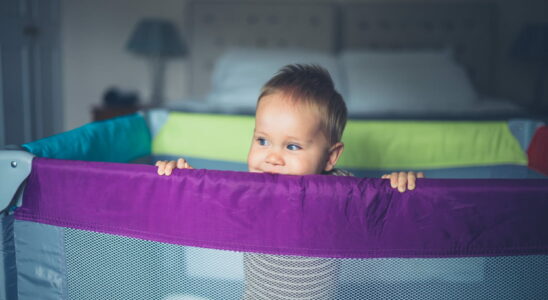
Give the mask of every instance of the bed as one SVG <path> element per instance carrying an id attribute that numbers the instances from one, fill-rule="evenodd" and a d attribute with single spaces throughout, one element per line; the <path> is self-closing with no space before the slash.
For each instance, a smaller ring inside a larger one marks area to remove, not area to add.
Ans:
<path id="1" fill-rule="evenodd" d="M 331 299 L 542 299 L 548 296 L 546 277 L 548 262 L 548 194 L 546 152 L 548 129 L 540 119 L 513 119 L 517 112 L 511 104 L 505 113 L 475 115 L 466 108 L 461 111 L 431 111 L 399 112 L 387 109 L 374 110 L 355 100 L 342 66 L 372 55 L 379 64 L 379 56 L 400 56 L 402 63 L 419 63 L 422 56 L 427 67 L 436 68 L 435 62 L 465 86 L 490 86 L 481 67 L 470 78 L 461 67 L 467 60 L 453 49 L 434 47 L 413 51 L 363 49 L 360 41 L 349 42 L 338 30 L 369 30 L 372 25 L 347 18 L 342 22 L 334 22 L 343 15 L 382 17 L 387 11 L 414 10 L 420 16 L 439 16 L 440 7 L 449 16 L 456 10 L 473 10 L 469 17 L 484 25 L 494 11 L 490 4 L 446 4 L 332 4 L 212 3 L 190 2 L 187 20 L 196 26 L 192 28 L 192 66 L 196 101 L 182 101 L 179 108 L 153 109 L 138 114 L 90 124 L 65 133 L 22 145 L 20 150 L 0 151 L 2 230 L 1 250 L 4 286 L 0 285 L 0 299 L 163 299 L 168 300 L 241 299 L 246 283 L 242 255 L 249 252 L 336 260 L 339 271 Z M 245 173 L 245 156 L 251 137 L 256 88 L 246 97 L 251 85 L 264 83 L 256 74 L 258 63 L 271 70 L 260 75 L 269 77 L 290 56 L 328 67 L 347 99 L 352 115 L 343 138 L 346 148 L 339 165 L 354 172 L 357 177 L 332 179 L 325 176 L 289 176 Z M 401 194 L 391 189 L 379 174 L 401 169 L 425 171 L 428 178 L 418 182 L 416 191 Z M 157 175 L 151 161 L 185 156 L 197 170 L 180 170 L 168 177 Z M 240 26 L 272 28 L 266 40 L 259 29 L 255 35 L 241 33 Z M 271 43 L 285 49 L 256 49 Z M 379 27 L 389 30 L 393 24 L 379 21 Z M 244 81 L 237 81 L 248 72 L 255 74 Z M 464 90 L 452 101 L 461 101 Z M 486 112 L 494 109 L 486 103 Z"/>
<path id="2" fill-rule="evenodd" d="M 346 100 L 351 117 L 371 119 L 490 120 L 507 120 L 511 118 L 542 117 L 506 99 L 494 98 L 496 44 L 494 38 L 497 34 L 497 5 L 490 3 L 305 3 L 295 4 L 264 2 L 260 3 L 238 2 L 225 3 L 196 1 L 189 3 L 186 11 L 188 34 L 191 45 L 190 70 L 192 98 L 170 103 L 171 108 L 191 111 L 253 114 L 259 88 L 282 66 L 289 63 L 313 63 L 321 65 L 330 71 L 337 88 Z"/>
<path id="3" fill-rule="evenodd" d="M 366 148 L 367 143 L 358 146 L 360 139 L 376 139 L 359 129 L 371 126 L 396 128 L 407 133 L 378 142 L 386 149 L 408 149 L 417 154 L 422 144 L 440 140 L 433 136 L 448 134 L 456 140 L 468 134 L 479 137 L 475 130 L 485 131 L 484 141 L 495 136 L 497 122 L 520 141 L 521 150 L 526 151 L 534 133 L 543 124 L 544 117 L 519 106 L 508 100 L 493 98 L 495 44 L 497 12 L 496 5 L 491 3 L 300 3 L 296 5 L 286 3 L 212 2 L 189 2 L 186 10 L 188 34 L 192 49 L 190 58 L 193 98 L 169 103 L 169 109 L 199 116 L 204 114 L 235 115 L 242 119 L 253 115 L 261 86 L 283 66 L 292 63 L 319 64 L 329 71 L 337 89 L 346 101 L 350 119 L 348 131 L 357 131 L 343 135 L 343 143 L 355 143 L 348 148 L 345 157 L 360 157 L 359 153 L 368 153 L 371 161 L 382 162 L 382 155 Z M 340 164 L 360 176 L 377 177 L 384 173 L 403 169 L 428 171 L 429 176 L 442 178 L 529 177 L 541 176 L 527 166 L 527 159 L 493 163 L 457 162 L 447 157 L 444 162 L 436 165 L 432 156 L 424 159 L 427 164 L 404 162 L 387 155 L 385 159 L 399 162 L 393 165 L 381 163 L 375 166 L 359 163 L 360 167 L 347 163 L 344 157 Z M 246 170 L 243 157 L 230 157 L 228 165 L 213 155 L 206 159 L 200 156 L 208 150 L 191 151 L 183 145 L 162 141 L 164 136 L 175 140 L 177 134 L 163 132 L 156 145 L 170 145 L 162 150 L 162 159 L 173 159 L 183 154 L 196 166 Z M 472 145 L 474 154 L 485 150 L 486 157 L 497 152 L 499 140 L 493 140 L 490 146 L 482 147 L 478 137 Z M 412 134 L 406 128 L 427 133 L 416 141 L 394 145 L 389 141 L 403 141 Z M 380 137 L 390 130 L 376 130 Z M 197 129 L 203 137 L 208 134 Z M 349 149 L 358 149 L 353 155 Z"/>

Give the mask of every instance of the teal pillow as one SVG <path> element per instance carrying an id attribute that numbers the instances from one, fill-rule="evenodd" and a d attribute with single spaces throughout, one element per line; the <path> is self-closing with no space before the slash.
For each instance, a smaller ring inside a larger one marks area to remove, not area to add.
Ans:
<path id="1" fill-rule="evenodd" d="M 150 154 L 151 148 L 151 138 L 149 130 L 145 120 L 140 114 L 135 114 L 103 121 L 90 123 L 78 128 L 33 142 L 22 145 L 28 151 L 39 157 L 43 157 L 61 159 L 94 161 L 113 162 L 128 162 Z"/>

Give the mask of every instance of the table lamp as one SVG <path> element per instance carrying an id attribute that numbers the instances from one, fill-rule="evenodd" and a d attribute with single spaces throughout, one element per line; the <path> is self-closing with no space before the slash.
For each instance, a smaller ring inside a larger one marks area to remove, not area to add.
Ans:
<path id="1" fill-rule="evenodd" d="M 138 55 L 143 56 L 147 59 L 150 65 L 151 79 L 151 106 L 162 106 L 164 98 L 163 93 L 164 86 L 165 66 L 167 59 L 186 55 L 187 49 L 176 28 L 172 22 L 161 19 L 143 19 L 137 23 L 126 45 L 126 49 L 131 52 Z"/>
<path id="2" fill-rule="evenodd" d="M 548 71 L 548 23 L 532 23 L 525 25 L 514 42 L 511 49 L 511 56 L 518 60 L 534 64 L 536 64 L 538 72 L 535 85 L 533 107 L 538 109 L 542 108 L 541 105 L 544 98 L 544 85 Z"/>

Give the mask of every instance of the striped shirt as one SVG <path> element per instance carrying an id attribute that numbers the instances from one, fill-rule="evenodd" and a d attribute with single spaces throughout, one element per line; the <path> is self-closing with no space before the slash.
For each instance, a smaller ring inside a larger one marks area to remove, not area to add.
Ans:
<path id="1" fill-rule="evenodd" d="M 277 255 L 271 255 L 255 253 L 244 253 L 245 288 L 243 300 L 267 300 L 290 299 L 301 300 L 308 299 L 313 300 L 334 299 L 338 270 L 338 259 Z M 343 170 L 335 169 L 325 174 L 340 176 L 353 176 L 352 174 Z"/>

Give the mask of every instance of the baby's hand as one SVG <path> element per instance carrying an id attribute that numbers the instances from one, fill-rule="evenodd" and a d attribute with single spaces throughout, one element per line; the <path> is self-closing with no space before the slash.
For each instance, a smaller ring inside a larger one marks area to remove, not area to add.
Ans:
<path id="1" fill-rule="evenodd" d="M 424 178 L 424 173 L 422 172 L 414 173 L 416 172 L 394 172 L 390 174 L 385 174 L 380 178 L 386 179 L 390 179 L 391 187 L 394 188 L 398 188 L 399 192 L 405 192 L 407 187 L 408 190 L 413 190 L 415 187 L 415 183 L 417 178 Z"/>
<path id="2" fill-rule="evenodd" d="M 164 175 L 168 176 L 171 175 L 172 171 L 175 167 L 179 169 L 193 169 L 184 158 L 180 158 L 176 161 L 157 161 L 155 165 L 156 166 L 158 167 L 157 171 L 159 175 Z"/>

